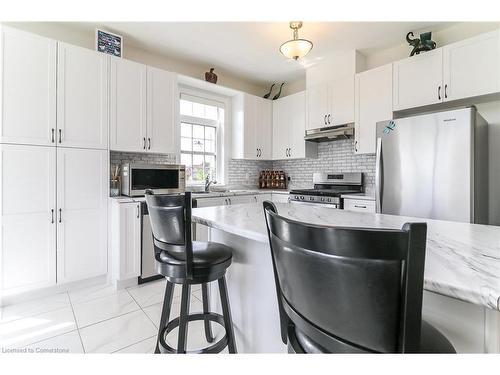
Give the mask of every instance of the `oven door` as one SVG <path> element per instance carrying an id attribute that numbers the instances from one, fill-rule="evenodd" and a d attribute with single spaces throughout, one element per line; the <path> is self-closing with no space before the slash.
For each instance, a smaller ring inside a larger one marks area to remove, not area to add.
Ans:
<path id="1" fill-rule="evenodd" d="M 183 166 L 171 165 L 173 166 L 163 166 L 133 167 L 130 168 L 130 185 L 129 196 L 137 196 L 144 195 L 146 190 L 149 189 L 153 190 L 155 194 L 181 193 L 185 191 L 185 170 Z"/>

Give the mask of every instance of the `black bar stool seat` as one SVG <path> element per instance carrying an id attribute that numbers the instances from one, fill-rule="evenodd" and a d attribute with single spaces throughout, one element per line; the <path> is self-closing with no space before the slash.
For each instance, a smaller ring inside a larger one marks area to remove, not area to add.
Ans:
<path id="1" fill-rule="evenodd" d="M 155 353 L 219 353 L 227 347 L 230 353 L 236 353 L 236 345 L 229 304 L 225 274 L 232 261 L 232 249 L 224 244 L 210 242 L 192 241 L 191 230 L 191 193 L 179 194 L 154 195 L 153 191 L 146 191 L 146 198 L 152 230 L 157 272 L 165 277 L 167 281 Z M 203 321 L 206 341 L 212 345 L 198 350 L 186 351 L 187 343 L 188 323 L 194 321 Z M 208 282 L 217 281 L 219 289 L 223 315 L 209 311 Z M 203 312 L 191 314 L 189 313 L 191 286 L 201 283 L 203 308 Z M 182 285 L 181 307 L 180 316 L 169 321 L 174 288 L 176 284 Z M 177 327 L 179 331 L 176 350 L 166 342 L 166 336 Z M 211 328 L 212 323 L 218 324 L 224 328 L 225 334 L 216 343 Z"/>
<path id="2" fill-rule="evenodd" d="M 192 277 L 189 281 L 190 284 L 197 284 L 209 282 L 217 280 L 224 275 L 232 260 L 232 249 L 223 244 L 211 242 L 192 241 L 193 253 L 193 273 Z M 166 251 L 160 251 L 157 256 L 157 272 L 162 275 L 167 275 L 172 282 L 182 283 L 186 278 L 185 256 L 182 254 L 173 253 Z"/>

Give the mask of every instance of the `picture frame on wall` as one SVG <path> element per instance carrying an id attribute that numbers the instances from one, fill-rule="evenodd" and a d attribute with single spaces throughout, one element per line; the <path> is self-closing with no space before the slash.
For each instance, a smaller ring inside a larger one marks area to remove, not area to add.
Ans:
<path id="1" fill-rule="evenodd" d="M 123 37 L 120 35 L 96 28 L 96 50 L 99 52 L 106 53 L 118 57 L 123 58 Z"/>

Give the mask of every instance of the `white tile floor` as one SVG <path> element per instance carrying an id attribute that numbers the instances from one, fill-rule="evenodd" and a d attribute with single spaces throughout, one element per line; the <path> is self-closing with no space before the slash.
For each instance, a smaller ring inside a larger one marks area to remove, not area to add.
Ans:
<path id="1" fill-rule="evenodd" d="M 111 286 L 98 286 L 62 293 L 45 298 L 0 308 L 0 347 L 5 349 L 24 348 L 34 352 L 93 353 L 153 353 L 156 342 L 157 328 L 159 323 L 165 287 L 165 279 L 117 291 Z M 203 322 L 194 322 L 189 324 L 188 337 L 188 350 L 207 346 L 204 335 Z M 190 312 L 200 312 L 202 307 L 200 286 L 193 286 Z M 171 319 L 179 315 L 181 287 L 177 286 L 174 291 Z M 175 347 L 177 336 L 177 328 L 166 337 L 169 344 Z M 213 329 L 216 337 L 220 337 L 223 331 L 214 325 Z"/>

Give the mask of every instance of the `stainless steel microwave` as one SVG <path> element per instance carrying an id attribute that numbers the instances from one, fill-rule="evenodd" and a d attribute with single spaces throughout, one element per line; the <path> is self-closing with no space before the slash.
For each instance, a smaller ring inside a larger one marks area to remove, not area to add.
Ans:
<path id="1" fill-rule="evenodd" d="M 147 164 L 137 164 L 127 163 L 122 165 L 121 174 L 122 194 L 128 196 L 141 196 L 145 194 L 146 189 L 151 189 L 157 194 L 181 193 L 185 191 L 185 165 Z"/>

